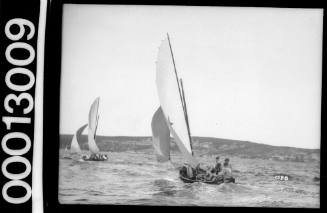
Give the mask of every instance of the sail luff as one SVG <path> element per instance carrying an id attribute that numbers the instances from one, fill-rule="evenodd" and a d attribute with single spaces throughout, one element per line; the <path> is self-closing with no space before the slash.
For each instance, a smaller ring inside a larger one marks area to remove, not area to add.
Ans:
<path id="1" fill-rule="evenodd" d="M 181 86 L 179 80 L 174 61 L 172 50 L 168 35 L 167 34 L 167 38 L 163 40 L 159 48 L 157 60 L 156 65 L 156 82 L 159 99 L 160 103 L 165 119 L 164 119 L 171 133 L 174 138 L 177 145 L 187 163 L 196 166 L 197 161 L 192 154 L 192 149 L 185 114 L 185 109 L 182 96 Z"/>
<path id="2" fill-rule="evenodd" d="M 189 141 L 190 139 L 190 144 L 192 152 L 192 156 L 194 154 L 193 151 L 192 141 L 190 129 L 188 115 L 187 111 L 187 107 L 186 103 L 184 90 L 183 85 L 182 79 L 180 79 L 181 87 L 182 94 L 184 109 L 185 118 L 188 131 Z"/>
<path id="3" fill-rule="evenodd" d="M 179 82 L 178 78 L 179 79 L 176 67 L 174 56 L 170 40 L 169 34 L 167 32 L 167 36 L 170 49 L 171 54 L 174 67 L 175 75 L 178 87 L 180 98 L 182 105 L 184 113 L 184 115 L 187 127 L 188 135 L 190 141 L 191 151 L 193 156 L 193 153 L 192 140 L 190 130 L 188 117 L 187 110 L 186 106 L 185 97 L 182 80 L 181 77 Z"/>
<path id="4" fill-rule="evenodd" d="M 181 90 L 179 82 L 178 78 L 179 79 L 177 72 L 175 61 L 172 49 L 170 40 L 169 35 L 167 32 L 167 36 L 170 50 L 173 63 L 174 67 L 175 75 L 178 87 L 179 94 L 181 103 L 184 110 L 184 108 L 182 96 Z"/>
<path id="5" fill-rule="evenodd" d="M 99 152 L 99 148 L 97 146 L 95 142 L 95 139 L 98 122 L 98 116 L 99 100 L 99 96 L 93 103 L 91 106 L 89 113 L 88 134 L 88 144 L 90 152 L 95 153 Z"/>

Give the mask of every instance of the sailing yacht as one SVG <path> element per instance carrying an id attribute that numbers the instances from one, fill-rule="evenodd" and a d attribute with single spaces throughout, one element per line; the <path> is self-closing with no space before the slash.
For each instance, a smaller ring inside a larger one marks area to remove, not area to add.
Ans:
<path id="1" fill-rule="evenodd" d="M 192 147 L 192 142 L 185 99 L 185 95 L 182 81 L 179 77 L 175 66 L 175 62 L 169 37 L 167 33 L 167 38 L 163 40 L 159 48 L 156 65 L 156 83 L 160 104 L 160 106 L 154 114 L 151 123 L 153 138 L 153 144 L 158 161 L 163 162 L 170 160 L 170 134 L 173 136 L 176 143 L 183 156 L 183 162 L 195 167 L 199 164 L 198 160 L 194 157 Z"/>
<path id="2" fill-rule="evenodd" d="M 199 161 L 195 157 L 192 148 L 192 141 L 186 103 L 185 98 L 185 94 L 183 86 L 183 81 L 179 77 L 176 68 L 175 61 L 169 36 L 167 33 L 167 38 L 163 40 L 159 48 L 156 65 L 156 83 L 160 106 L 153 115 L 151 124 L 152 132 L 153 145 L 158 162 L 165 162 L 170 161 L 170 135 L 172 135 L 182 155 L 184 164 L 187 164 L 194 168 L 199 165 Z M 182 173 L 183 166 L 180 172 L 180 179 L 185 182 L 189 183 L 196 182 L 201 182 L 215 184 L 220 184 L 221 180 L 216 179 L 212 181 L 210 180 L 203 180 L 191 179 Z"/>
<path id="3" fill-rule="evenodd" d="M 95 142 L 98 123 L 99 117 L 98 113 L 99 103 L 100 98 L 98 96 L 92 104 L 89 112 L 88 119 L 88 124 L 86 124 L 79 128 L 79 129 L 75 134 L 72 140 L 71 147 L 71 152 L 79 153 L 82 151 L 81 150 L 78 144 L 78 140 L 80 136 L 86 127 L 88 126 L 88 146 L 90 154 L 82 156 L 82 160 L 87 161 L 103 161 L 108 159 L 106 155 L 105 154 L 101 154 L 99 149 Z"/>
<path id="4" fill-rule="evenodd" d="M 80 136 L 81 138 L 82 133 L 86 127 L 88 125 L 86 124 L 85 124 L 76 131 L 74 135 L 70 144 L 70 146 L 67 145 L 65 148 L 65 154 L 64 158 L 69 159 L 73 159 L 73 156 L 82 154 L 81 153 L 81 149 L 79 145 L 78 141 L 80 141 Z"/>

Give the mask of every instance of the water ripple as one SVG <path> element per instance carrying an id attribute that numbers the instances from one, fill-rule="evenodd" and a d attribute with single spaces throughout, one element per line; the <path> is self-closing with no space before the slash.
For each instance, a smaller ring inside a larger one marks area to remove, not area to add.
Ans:
<path id="1" fill-rule="evenodd" d="M 308 207 L 315 208 L 319 207 L 319 198 L 320 176 L 315 167 L 302 163 L 291 163 L 283 164 L 279 162 L 252 159 L 230 158 L 235 169 L 236 184 L 229 184 L 213 185 L 201 183 L 187 184 L 182 182 L 178 177 L 176 167 L 169 163 L 157 163 L 153 155 L 145 155 L 134 153 L 110 153 L 111 158 L 106 162 L 81 162 L 76 159 L 60 158 L 59 189 L 59 202 L 64 203 L 130 205 L 168 205 L 179 206 L 183 205 L 190 206 L 253 206 L 282 207 Z M 286 174 L 293 178 L 288 181 L 278 181 L 274 178 L 274 174 Z M 213 162 L 209 157 L 201 157 L 200 162 Z M 176 155 L 172 157 L 175 162 L 180 161 L 180 156 Z"/>

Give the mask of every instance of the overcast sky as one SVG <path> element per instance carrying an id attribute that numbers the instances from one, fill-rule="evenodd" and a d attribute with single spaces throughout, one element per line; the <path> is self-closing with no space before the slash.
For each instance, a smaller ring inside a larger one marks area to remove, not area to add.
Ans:
<path id="1" fill-rule="evenodd" d="M 322 10 L 316 9 L 247 8 L 227 7 L 195 7 L 75 5 L 69 4 L 64 6 L 63 27 L 60 132 L 64 134 L 72 134 L 81 126 L 87 122 L 90 106 L 96 97 L 100 97 L 98 134 L 109 136 L 151 136 L 151 117 L 159 105 L 155 82 L 155 63 L 159 45 L 169 32 L 178 72 L 183 79 L 192 135 L 244 140 L 274 145 L 308 148 L 320 148 L 320 121 L 322 57 Z"/>

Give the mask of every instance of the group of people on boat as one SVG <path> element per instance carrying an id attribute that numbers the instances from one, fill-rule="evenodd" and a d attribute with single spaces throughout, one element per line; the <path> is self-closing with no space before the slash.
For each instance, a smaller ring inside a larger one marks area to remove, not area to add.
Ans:
<path id="1" fill-rule="evenodd" d="M 190 181 L 211 182 L 216 183 L 221 182 L 235 182 L 235 180 L 232 174 L 232 166 L 230 162 L 229 158 L 225 158 L 223 163 L 220 162 L 220 158 L 221 157 L 217 156 L 215 165 L 212 167 L 208 166 L 205 168 L 201 168 L 201 164 L 198 164 L 195 168 L 188 164 L 185 164 L 180 171 L 180 175 L 190 180 Z"/>
<path id="2" fill-rule="evenodd" d="M 98 153 L 93 153 L 91 154 L 83 155 L 82 158 L 84 161 L 104 161 L 108 159 L 108 156 L 106 154 Z"/>

